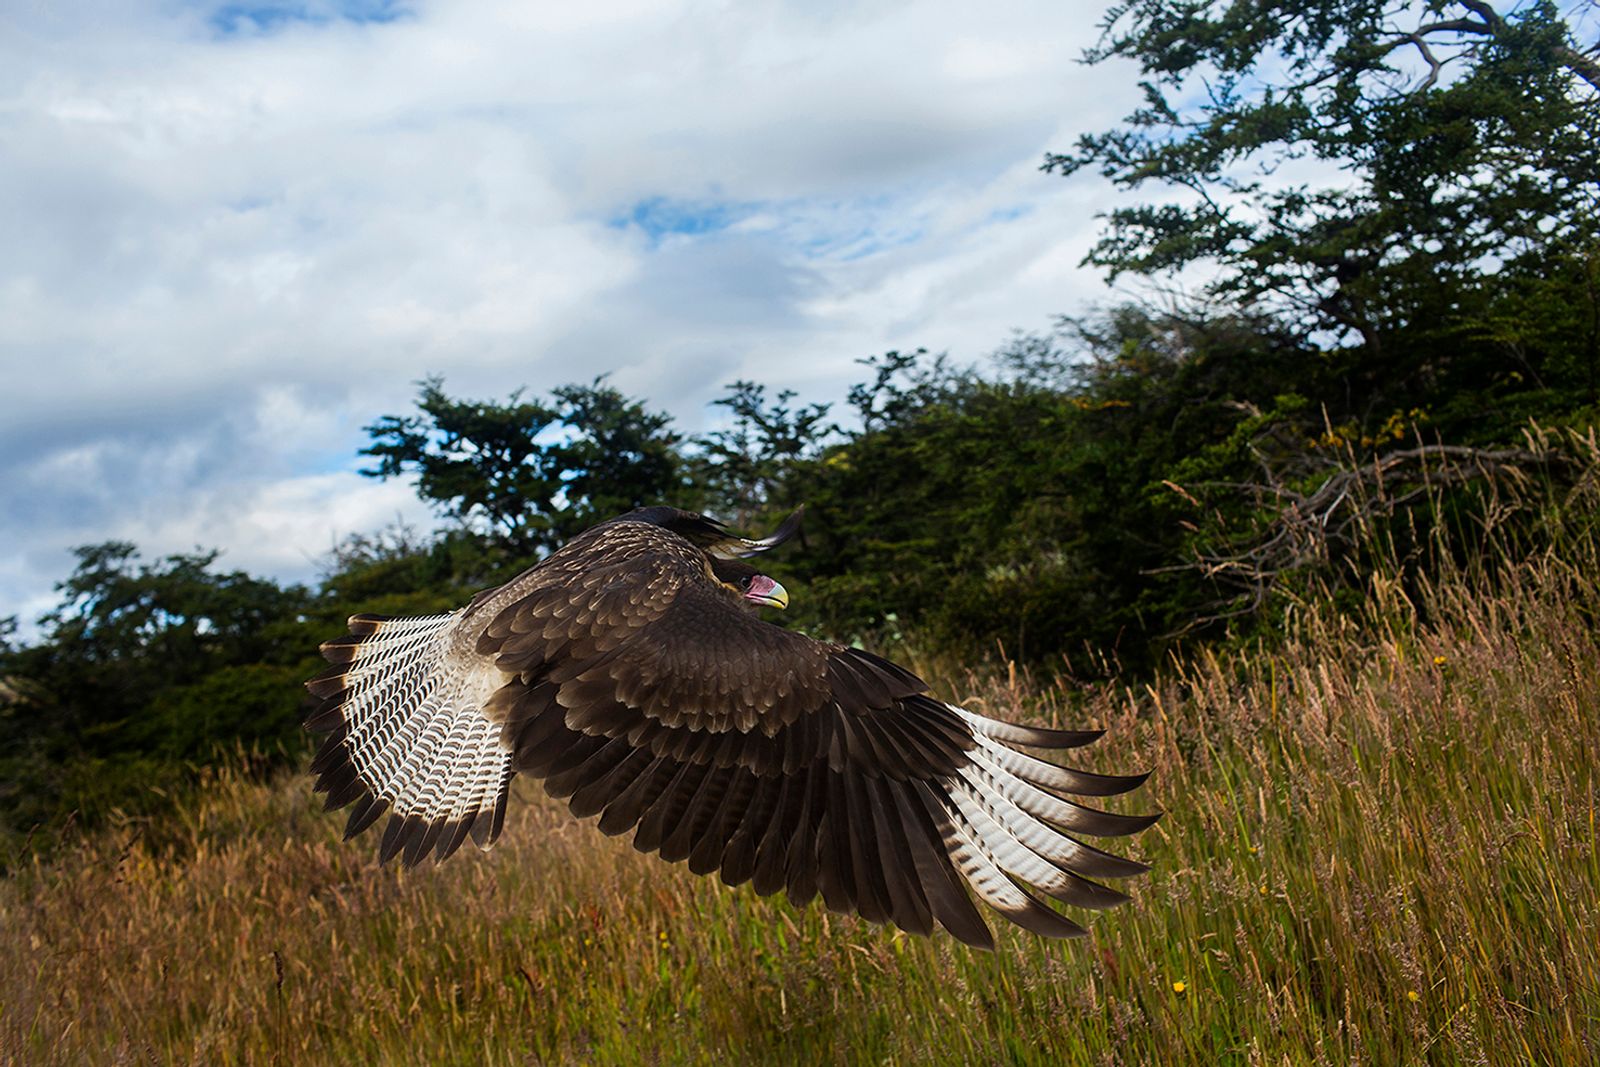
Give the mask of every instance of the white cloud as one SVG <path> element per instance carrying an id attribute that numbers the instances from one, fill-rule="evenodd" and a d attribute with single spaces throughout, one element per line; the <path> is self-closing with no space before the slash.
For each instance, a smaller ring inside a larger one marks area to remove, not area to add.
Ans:
<path id="1" fill-rule="evenodd" d="M 230 565 L 300 579 L 336 535 L 423 513 L 400 484 L 378 485 L 353 473 L 365 422 L 409 406 L 417 377 L 443 372 L 452 391 L 490 397 L 613 373 L 615 382 L 699 430 L 722 384 L 739 376 L 801 388 L 806 399 L 838 398 L 865 354 L 923 345 L 969 359 L 1104 292 L 1096 276 L 1077 267 L 1110 193 L 1091 180 L 1038 174 L 1041 153 L 1112 121 L 1133 103 L 1132 77 L 1074 64 L 1098 20 L 1064 4 L 635 3 L 544 5 L 505 2 L 415 4 L 393 21 L 340 21 L 326 4 L 310 20 L 286 21 L 230 4 L 222 33 L 214 9 L 153 3 L 42 5 L 10 14 L 0 53 L 0 360 L 0 612 L 33 612 L 70 565 L 69 545 L 120 536 L 155 552 L 218 545 Z"/>
<path id="2" fill-rule="evenodd" d="M 374 531 L 397 521 L 424 527 L 430 518 L 409 487 L 399 482 L 380 483 L 353 477 L 350 470 L 332 473 L 300 476 L 248 486 L 212 485 L 177 494 L 164 509 L 146 509 L 128 522 L 120 535 L 143 547 L 152 556 L 212 546 L 228 546 L 219 567 L 303 578 L 313 576 L 322 558 L 350 531 Z"/>

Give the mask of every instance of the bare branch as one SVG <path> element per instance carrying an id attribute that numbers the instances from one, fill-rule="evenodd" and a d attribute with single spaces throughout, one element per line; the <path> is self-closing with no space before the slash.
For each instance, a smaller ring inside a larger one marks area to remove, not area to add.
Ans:
<path id="1" fill-rule="evenodd" d="M 1257 611 L 1291 573 L 1325 567 L 1368 539 L 1375 523 L 1436 499 L 1441 490 L 1477 481 L 1494 485 L 1527 483 L 1531 472 L 1569 466 L 1571 458 L 1557 449 L 1483 449 L 1464 446 L 1424 445 L 1375 456 L 1367 463 L 1349 462 L 1330 471 L 1314 489 L 1303 492 L 1285 484 L 1269 469 L 1262 483 L 1206 482 L 1164 485 L 1194 505 L 1208 492 L 1251 495 L 1270 515 L 1263 525 L 1253 525 L 1217 548 L 1197 551 L 1192 562 L 1160 568 L 1150 573 L 1194 572 L 1232 593 L 1214 605 L 1211 613 L 1191 621 L 1182 632 Z"/>
<path id="2" fill-rule="evenodd" d="M 1425 24 L 1409 32 L 1399 34 L 1391 39 L 1376 43 L 1381 53 L 1385 55 L 1399 48 L 1409 45 L 1415 47 L 1429 67 L 1429 74 L 1415 91 L 1425 91 L 1437 85 L 1443 66 L 1443 61 L 1439 60 L 1428 43 L 1427 37 L 1437 34 L 1456 34 L 1493 35 L 1496 31 L 1492 24 L 1469 19 L 1452 19 Z"/>
<path id="3" fill-rule="evenodd" d="M 1488 32 L 1497 33 L 1504 29 L 1505 22 L 1498 12 L 1488 3 L 1483 0 L 1457 0 L 1461 5 L 1481 18 Z"/>
<path id="4" fill-rule="evenodd" d="M 1588 54 L 1566 46 L 1559 46 L 1556 50 L 1564 65 L 1597 90 L 1600 90 L 1600 63 Z M 1590 51 L 1600 51 L 1600 41 Z"/>
<path id="5" fill-rule="evenodd" d="M 1429 67 L 1429 73 L 1422 83 L 1418 86 L 1417 91 L 1424 92 L 1434 87 L 1437 83 L 1442 70 L 1442 63 L 1437 59 L 1420 31 L 1407 35 L 1407 39 L 1415 46 Z"/>
<path id="6" fill-rule="evenodd" d="M 1490 24 L 1467 19 L 1454 19 L 1430 23 L 1417 28 L 1413 33 L 1423 37 L 1436 33 L 1466 33 L 1482 35 L 1492 35 L 1496 28 Z"/>
<path id="7" fill-rule="evenodd" d="M 1505 19 L 1485 0 L 1458 0 L 1462 6 L 1479 17 L 1441 20 L 1423 25 L 1378 44 L 1384 54 L 1408 45 L 1416 47 L 1429 67 L 1429 73 L 1416 91 L 1425 91 L 1437 84 L 1442 65 L 1425 42 L 1428 37 L 1439 34 L 1465 34 L 1477 36 L 1496 37 L 1506 29 Z M 1587 50 L 1564 45 L 1558 46 L 1554 52 L 1564 66 L 1595 89 L 1600 90 L 1600 40 Z"/>

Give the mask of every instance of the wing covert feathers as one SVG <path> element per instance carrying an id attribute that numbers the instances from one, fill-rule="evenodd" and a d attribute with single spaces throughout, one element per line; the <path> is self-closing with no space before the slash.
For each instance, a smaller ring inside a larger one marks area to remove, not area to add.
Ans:
<path id="1" fill-rule="evenodd" d="M 330 809 L 353 804 L 346 836 L 361 832 L 388 813 L 379 858 L 444 859 L 470 838 L 486 848 L 501 831 L 511 777 L 526 773 L 608 835 L 631 833 L 634 848 L 767 895 L 783 891 L 797 906 L 820 896 L 827 907 L 924 935 L 941 926 L 967 945 L 994 947 L 978 903 L 1042 937 L 1080 937 L 1085 931 L 1044 901 L 1098 910 L 1128 899 L 1093 879 L 1130 877 L 1147 868 L 1079 840 L 1137 833 L 1158 816 L 1113 814 L 1071 799 L 1125 794 L 1146 777 L 1100 775 L 1058 765 L 1051 757 L 1101 735 L 1007 723 L 938 701 L 911 672 L 862 651 L 819 643 L 756 619 L 715 579 L 703 551 L 676 534 L 638 519 L 613 521 L 586 532 L 522 576 L 449 615 L 410 619 L 355 615 L 348 634 L 322 646 L 332 666 L 307 686 L 321 699 L 307 726 L 331 732 L 311 767 Z"/>

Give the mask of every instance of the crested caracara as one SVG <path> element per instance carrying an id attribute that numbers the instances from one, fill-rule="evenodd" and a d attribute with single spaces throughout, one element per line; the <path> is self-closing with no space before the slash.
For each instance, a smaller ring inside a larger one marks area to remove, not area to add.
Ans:
<path id="1" fill-rule="evenodd" d="M 1087 845 L 1079 836 L 1124 836 L 1149 826 L 1157 816 L 1111 814 L 1065 798 L 1123 794 L 1146 776 L 1106 776 L 1063 767 L 1028 752 L 1077 748 L 1100 734 L 1007 724 L 941 701 L 913 673 L 862 650 L 817 641 L 761 620 L 755 606 L 786 606 L 784 588 L 743 561 L 793 535 L 799 512 L 768 539 L 747 541 L 706 516 L 654 506 L 594 526 L 513 580 L 447 614 L 416 618 L 354 615 L 349 634 L 321 646 L 332 666 L 307 685 L 320 702 L 306 725 L 329 734 L 311 767 L 329 810 L 352 804 L 347 839 L 389 814 L 379 857 L 416 864 L 429 854 L 443 861 L 468 839 L 487 849 L 501 831 L 512 777 L 527 774 L 607 834 L 632 833 L 634 847 L 766 895 L 782 890 L 799 906 L 820 894 L 828 907 L 926 935 L 938 924 L 968 944 L 992 948 L 992 936 L 968 893 L 1021 927 L 1048 937 L 1080 936 L 1084 929 L 1038 899 L 1035 892 L 1077 907 L 1105 908 L 1127 897 L 1090 879 L 1134 876 L 1145 866 Z"/>

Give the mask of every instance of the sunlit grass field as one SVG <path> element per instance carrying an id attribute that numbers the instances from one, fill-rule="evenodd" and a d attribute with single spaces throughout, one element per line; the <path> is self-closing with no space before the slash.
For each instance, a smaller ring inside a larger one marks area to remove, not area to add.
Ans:
<path id="1" fill-rule="evenodd" d="M 411 873 L 375 865 L 376 840 L 339 841 L 343 818 L 321 813 L 304 776 L 266 785 L 228 776 L 210 784 L 173 827 L 126 827 L 93 835 L 0 883 L 0 1060 L 27 1063 L 1264 1063 L 1586 1063 L 1600 1061 L 1600 863 L 1596 849 L 1596 761 L 1600 756 L 1600 597 L 1593 568 L 1545 557 L 1487 586 L 1461 577 L 1410 598 L 1376 578 L 1359 619 L 1308 608 L 1291 615 L 1283 643 L 1177 661 L 1150 687 L 1085 689 L 1036 683 L 997 664 L 974 673 L 922 662 L 944 691 L 996 715 L 1109 730 L 1083 757 L 1092 770 L 1155 772 L 1121 810 L 1166 809 L 1166 818 L 1131 847 L 1152 868 L 1120 910 L 1085 916 L 1089 938 L 1054 944 L 999 925 L 999 951 L 983 955 L 942 936 L 930 942 L 694 877 L 574 821 L 534 785 L 520 786 L 501 845 Z"/>

